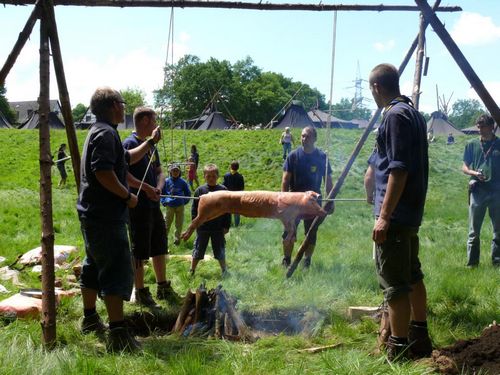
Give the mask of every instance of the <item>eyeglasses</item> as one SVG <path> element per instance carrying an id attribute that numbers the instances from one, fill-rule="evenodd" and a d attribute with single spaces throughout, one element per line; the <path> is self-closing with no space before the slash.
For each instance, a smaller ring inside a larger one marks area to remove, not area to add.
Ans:
<path id="1" fill-rule="evenodd" d="M 123 104 L 125 107 L 126 103 L 125 101 L 121 101 L 117 100 L 116 102 Z"/>

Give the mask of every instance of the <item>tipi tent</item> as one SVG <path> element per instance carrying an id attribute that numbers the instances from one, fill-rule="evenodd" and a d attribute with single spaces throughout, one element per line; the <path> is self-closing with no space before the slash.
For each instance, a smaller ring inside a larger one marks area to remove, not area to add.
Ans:
<path id="1" fill-rule="evenodd" d="M 453 126 L 452 122 L 449 122 L 447 116 L 443 113 L 439 111 L 436 111 L 431 114 L 431 117 L 427 123 L 427 131 L 432 132 L 434 136 L 443 135 L 447 135 L 451 134 L 454 136 L 460 135 L 464 135 L 464 133 Z"/>
<path id="2" fill-rule="evenodd" d="M 39 125 L 39 115 L 37 111 L 33 111 L 26 121 L 19 126 L 18 129 L 38 129 Z M 55 112 L 49 112 L 48 120 L 50 129 L 64 129 L 65 127 L 64 123 L 60 119 Z"/>
<path id="3" fill-rule="evenodd" d="M 313 126 L 318 127 L 310 118 L 304 108 L 300 105 L 294 102 L 289 106 L 281 120 L 280 120 L 274 128 L 283 128 L 287 127 L 294 128 L 304 128 L 308 126 Z"/>
<path id="4" fill-rule="evenodd" d="M 0 128 L 12 128 L 12 126 L 8 120 L 6 118 L 2 112 L 0 112 Z"/>
<path id="5" fill-rule="evenodd" d="M 318 109 L 313 109 L 307 113 L 309 117 L 314 123 L 316 127 L 328 127 L 328 113 L 322 111 Z M 355 129 L 359 128 L 357 124 L 353 122 L 340 119 L 330 115 L 330 119 L 331 127 L 334 128 Z"/>
<path id="6" fill-rule="evenodd" d="M 214 130 L 229 129 L 230 125 L 222 115 L 221 112 L 212 112 L 203 122 L 197 129 L 200 130 Z"/>

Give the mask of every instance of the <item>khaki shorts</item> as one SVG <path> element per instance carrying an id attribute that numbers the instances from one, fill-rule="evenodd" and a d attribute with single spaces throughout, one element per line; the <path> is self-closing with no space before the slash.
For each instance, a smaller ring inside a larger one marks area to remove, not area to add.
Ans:
<path id="1" fill-rule="evenodd" d="M 375 259 L 379 285 L 384 292 L 385 299 L 388 301 L 401 295 L 411 292 L 411 286 L 424 278 L 424 276 L 421 270 L 421 264 L 419 260 L 419 247 L 418 228 L 413 227 L 409 227 L 391 223 L 387 234 L 387 238 L 385 242 L 376 246 L 376 250 Z"/>

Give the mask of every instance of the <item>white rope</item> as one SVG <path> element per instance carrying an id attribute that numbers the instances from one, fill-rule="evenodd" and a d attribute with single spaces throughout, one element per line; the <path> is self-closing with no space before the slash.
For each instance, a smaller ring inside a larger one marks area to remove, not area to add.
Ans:
<path id="1" fill-rule="evenodd" d="M 141 190 L 147 174 L 150 166 L 153 159 L 154 154 L 155 156 L 155 151 L 157 150 L 156 145 L 155 145 L 152 152 L 150 158 L 149 156 L 149 161 L 143 177 L 141 181 L 141 183 L 139 187 L 136 195 L 138 196 Z"/>
<path id="2" fill-rule="evenodd" d="M 160 195 L 160 198 L 178 198 L 194 200 L 198 200 L 201 198 L 199 197 L 184 196 L 172 195 Z"/>
<path id="3" fill-rule="evenodd" d="M 66 160 L 71 159 L 71 156 L 66 156 L 68 157 L 65 157 L 61 159 L 55 161 L 52 163 L 56 163 L 61 162 Z"/>

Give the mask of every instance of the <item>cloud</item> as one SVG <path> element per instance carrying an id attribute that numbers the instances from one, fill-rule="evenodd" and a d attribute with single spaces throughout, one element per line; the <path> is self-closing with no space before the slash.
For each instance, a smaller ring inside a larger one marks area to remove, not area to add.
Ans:
<path id="1" fill-rule="evenodd" d="M 483 45 L 492 43 L 500 39 L 500 26 L 496 26 L 493 22 L 491 17 L 469 12 L 463 12 L 460 17 L 454 25 L 451 32 L 451 35 L 457 44 L 462 45 Z"/>
<path id="2" fill-rule="evenodd" d="M 495 101 L 496 103 L 500 103 L 500 81 L 492 81 L 488 82 L 483 82 L 485 86 L 489 93 Z M 476 92 L 473 88 L 470 88 L 467 94 L 469 99 L 476 99 L 480 101 L 482 103 L 481 99 L 479 97 Z"/>
<path id="3" fill-rule="evenodd" d="M 379 52 L 384 52 L 389 51 L 393 49 L 395 45 L 395 41 L 393 40 L 388 40 L 390 41 L 382 42 L 377 42 L 373 44 L 374 49 Z"/>

